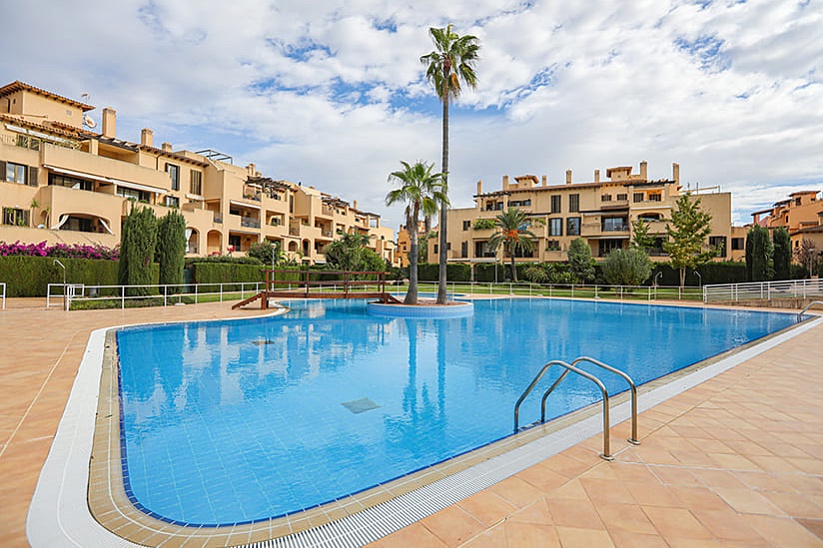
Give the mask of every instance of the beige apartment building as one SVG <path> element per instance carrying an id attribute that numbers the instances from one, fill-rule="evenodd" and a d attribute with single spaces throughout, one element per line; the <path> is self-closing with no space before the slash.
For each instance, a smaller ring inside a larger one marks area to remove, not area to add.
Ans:
<path id="1" fill-rule="evenodd" d="M 665 260 L 662 243 L 666 235 L 666 223 L 682 191 L 678 164 L 673 164 L 671 177 L 649 179 L 647 163 L 641 161 L 639 173 L 633 173 L 633 167 L 616 167 L 605 170 L 605 178 L 601 178 L 601 170 L 595 170 L 593 182 L 573 182 L 571 170 L 566 172 L 565 185 L 550 185 L 545 175 L 540 179 L 533 175 L 515 177 L 513 181 L 504 175 L 501 190 L 484 192 L 482 180 L 477 183 L 477 193 L 474 197 L 475 207 L 449 210 L 447 227 L 449 261 L 474 263 L 499 261 L 503 259 L 503 250 L 491 251 L 487 242 L 496 229 L 476 225 L 479 219 L 491 219 L 509 207 L 518 207 L 532 219 L 530 230 L 538 237 L 532 254 L 520 258 L 524 262 L 555 262 L 567 260 L 567 250 L 572 240 L 583 237 L 591 248 L 594 257 L 606 257 L 612 249 L 628 247 L 632 234 L 632 223 L 641 218 L 646 220 L 657 243 L 651 254 L 653 259 Z M 719 249 L 718 260 L 740 260 L 744 258 L 745 229 L 731 226 L 731 194 L 712 188 L 692 193 L 700 198 L 702 209 L 712 214 L 711 233 L 705 244 Z M 429 240 L 429 257 L 437 256 L 437 239 Z"/>
<path id="2" fill-rule="evenodd" d="M 326 262 L 321 250 L 341 233 L 356 232 L 370 236 L 370 247 L 392 264 L 396 264 L 393 229 L 381 226 L 379 215 L 359 210 L 356 201 L 349 202 L 310 187 L 264 176 L 252 163 L 244 167 L 235 166 L 231 157 L 213 150 L 176 150 L 167 142 L 155 147 L 152 129 L 142 129 L 139 143 L 117 138 L 115 110 L 104 108 L 97 133 L 97 120 L 88 114 L 94 107 L 18 81 L 0 88 L 0 242 L 101 244 L 112 247 L 120 242 L 122 220 L 135 205 L 150 207 L 161 217 L 174 207 L 186 217 L 187 252 L 190 256 L 247 252 L 254 243 L 279 243 L 289 257 L 311 265 Z"/>
<path id="3" fill-rule="evenodd" d="M 752 213 L 753 219 L 753 224 L 757 224 L 771 231 L 776 228 L 783 227 L 787 229 L 789 233 L 793 250 L 798 250 L 801 246 L 804 239 L 810 242 L 816 250 L 823 252 L 823 199 L 819 198 L 820 192 L 816 190 L 807 190 L 791 193 L 788 199 L 777 202 L 770 208 Z"/>

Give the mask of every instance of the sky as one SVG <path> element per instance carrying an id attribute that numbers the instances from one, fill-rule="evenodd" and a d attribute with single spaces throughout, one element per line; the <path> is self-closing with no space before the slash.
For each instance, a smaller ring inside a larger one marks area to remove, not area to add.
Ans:
<path id="1" fill-rule="evenodd" d="M 500 189 L 502 176 L 546 175 L 550 184 L 563 184 L 570 168 L 575 182 L 593 181 L 594 170 L 647 163 L 650 179 L 671 177 L 673 161 L 680 164 L 682 185 L 733 192 L 733 222 L 748 223 L 752 213 L 801 190 L 823 190 L 823 0 L 674 1 L 442 0 L 389 1 L 221 0 L 5 0 L 1 38 L 0 86 L 18 80 L 98 107 L 89 114 L 99 122 L 104 106 L 117 110 L 117 138 L 139 143 L 141 128 L 153 128 L 155 144 L 170 142 L 176 150 L 214 149 L 232 156 L 236 165 L 254 163 L 264 176 L 313 186 L 382 216 L 382 224 L 396 229 L 402 223 L 403 205 L 385 206 L 389 174 L 401 168 L 400 162 L 426 161 L 440 171 L 442 107 L 426 79 L 421 57 L 434 49 L 428 29 L 452 24 L 457 33 L 476 35 L 481 46 L 476 89 L 466 88 L 451 108 L 449 185 L 452 207 L 472 207 L 478 179 L 486 192 Z"/>

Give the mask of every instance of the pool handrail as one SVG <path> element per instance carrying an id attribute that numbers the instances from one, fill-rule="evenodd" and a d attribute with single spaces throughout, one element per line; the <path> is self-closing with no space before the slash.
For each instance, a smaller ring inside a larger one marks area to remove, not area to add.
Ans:
<path id="1" fill-rule="evenodd" d="M 798 314 L 797 320 L 802 322 L 802 317 L 811 307 L 815 305 L 819 305 L 823 306 L 823 301 L 812 301 L 804 307 Z"/>
<path id="2" fill-rule="evenodd" d="M 514 432 L 517 433 L 519 429 L 519 410 L 520 406 L 525 399 L 531 392 L 542 377 L 552 365 L 569 365 L 560 360 L 552 360 L 544 365 L 529 385 L 521 395 L 515 404 L 514 411 Z"/>

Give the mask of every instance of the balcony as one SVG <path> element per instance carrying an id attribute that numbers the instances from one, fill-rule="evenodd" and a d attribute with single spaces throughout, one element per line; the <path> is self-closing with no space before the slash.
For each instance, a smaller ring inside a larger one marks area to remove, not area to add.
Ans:
<path id="1" fill-rule="evenodd" d="M 630 227 L 626 224 L 607 224 L 602 227 L 602 232 L 606 232 L 610 233 L 617 232 L 628 232 Z"/>
<path id="2" fill-rule="evenodd" d="M 260 228 L 261 224 L 259 219 L 254 218 L 250 217 L 241 217 L 241 224 L 240 222 L 241 227 L 252 228 Z"/>
<path id="3" fill-rule="evenodd" d="M 168 190 L 170 186 L 170 180 L 167 173 L 144 167 L 131 163 L 98 156 L 84 152 L 55 146 L 45 146 L 42 152 L 43 158 L 43 165 L 72 171 L 88 175 L 92 178 L 100 178 L 106 184 L 114 184 L 118 181 L 123 181 L 129 183 L 136 183 L 161 190 Z"/>

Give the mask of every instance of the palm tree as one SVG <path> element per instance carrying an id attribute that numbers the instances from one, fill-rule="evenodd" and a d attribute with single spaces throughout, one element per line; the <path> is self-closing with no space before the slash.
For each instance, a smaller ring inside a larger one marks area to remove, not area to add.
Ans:
<path id="1" fill-rule="evenodd" d="M 449 106 L 450 100 L 459 96 L 461 92 L 461 82 L 472 88 L 476 87 L 477 80 L 474 65 L 478 59 L 478 53 L 480 46 L 476 37 L 472 35 L 461 36 L 454 32 L 450 23 L 446 28 L 430 28 L 429 31 L 436 49 L 430 53 L 421 57 L 421 62 L 427 66 L 426 78 L 432 83 L 439 98 L 443 104 L 442 139 L 442 162 L 443 188 L 444 196 L 448 191 L 449 149 Z M 441 202 L 439 226 L 439 282 L 437 304 L 446 304 L 446 292 L 447 236 L 446 232 L 447 204 Z"/>
<path id="2" fill-rule="evenodd" d="M 403 169 L 389 174 L 388 182 L 397 182 L 402 186 L 389 192 L 386 198 L 386 204 L 391 205 L 400 201 L 405 202 L 407 206 L 405 211 L 410 240 L 409 261 L 409 287 L 403 304 L 417 304 L 418 296 L 418 225 L 420 213 L 424 215 L 432 215 L 437 212 L 438 204 L 448 204 L 448 197 L 445 192 L 442 173 L 432 174 L 433 165 L 419 161 L 413 165 L 402 161 Z"/>
<path id="3" fill-rule="evenodd" d="M 515 256 L 517 252 L 530 252 L 535 248 L 534 239 L 538 238 L 532 232 L 528 230 L 529 222 L 527 215 L 518 208 L 511 207 L 506 211 L 496 216 L 495 227 L 500 230 L 492 235 L 487 243 L 495 252 L 502 244 L 511 259 L 512 280 L 517 283 L 517 272 L 515 264 Z"/>

